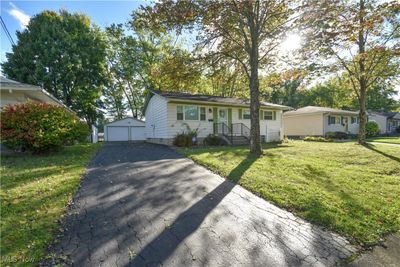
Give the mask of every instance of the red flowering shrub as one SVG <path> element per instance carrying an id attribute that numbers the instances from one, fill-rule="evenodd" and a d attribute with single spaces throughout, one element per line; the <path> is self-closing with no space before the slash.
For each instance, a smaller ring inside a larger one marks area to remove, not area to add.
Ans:
<path id="1" fill-rule="evenodd" d="M 0 126 L 1 136 L 1 141 L 9 147 L 36 152 L 44 152 L 60 148 L 66 144 L 84 140 L 90 132 L 87 124 L 80 121 L 76 115 L 66 110 L 62 107 L 45 103 L 29 102 L 28 103 L 5 106 L 1 112 L 1 122 Z"/>

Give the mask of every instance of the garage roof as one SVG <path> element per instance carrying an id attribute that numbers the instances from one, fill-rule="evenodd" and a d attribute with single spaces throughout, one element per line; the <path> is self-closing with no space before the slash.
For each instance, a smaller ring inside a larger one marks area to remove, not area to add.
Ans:
<path id="1" fill-rule="evenodd" d="M 110 122 L 104 125 L 107 126 L 114 126 L 118 124 L 123 125 L 125 120 L 126 121 L 128 121 L 125 123 L 134 126 L 144 126 L 145 124 L 145 122 L 136 118 L 132 117 L 127 117 L 120 119 Z M 133 124 L 137 124 L 135 125 L 133 125 Z"/>

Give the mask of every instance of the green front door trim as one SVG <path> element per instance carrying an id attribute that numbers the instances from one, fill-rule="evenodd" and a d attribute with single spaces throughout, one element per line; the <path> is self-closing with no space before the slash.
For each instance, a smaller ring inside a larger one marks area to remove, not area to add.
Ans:
<path id="1" fill-rule="evenodd" d="M 230 127 L 231 129 L 232 125 L 232 109 L 230 108 L 228 108 L 228 127 Z"/>
<path id="2" fill-rule="evenodd" d="M 217 133 L 216 123 L 218 123 L 218 112 L 217 107 L 213 107 L 213 124 L 214 134 L 218 134 Z"/>

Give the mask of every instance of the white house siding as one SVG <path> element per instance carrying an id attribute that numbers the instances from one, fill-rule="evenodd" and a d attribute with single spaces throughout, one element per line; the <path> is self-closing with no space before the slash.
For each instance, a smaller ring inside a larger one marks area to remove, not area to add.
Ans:
<path id="1" fill-rule="evenodd" d="M 13 105 L 19 103 L 23 103 L 28 101 L 28 99 L 24 93 L 22 92 L 17 92 L 9 93 L 8 91 L 2 90 L 1 92 L 0 107 L 3 107 L 7 105 Z"/>
<path id="2" fill-rule="evenodd" d="M 213 114 L 209 112 L 210 107 L 212 112 L 213 108 L 212 106 L 194 104 L 186 103 L 168 103 L 168 138 L 174 138 L 178 133 L 182 133 L 183 131 L 187 132 L 189 130 L 193 130 L 193 131 L 197 129 L 198 135 L 199 138 L 203 138 L 213 132 L 213 122 L 208 121 L 209 119 L 213 119 Z M 194 105 L 200 107 L 206 107 L 206 121 L 195 120 L 197 121 L 183 120 L 177 120 L 177 106 L 184 106 L 187 105 Z"/>
<path id="3" fill-rule="evenodd" d="M 168 111 L 168 134 L 167 138 L 173 139 L 175 135 L 184 131 L 193 130 L 197 129 L 199 140 L 205 137 L 208 135 L 213 133 L 213 127 L 214 121 L 209 121 L 209 119 L 213 119 L 213 108 L 222 108 L 226 109 L 230 108 L 232 111 L 232 123 L 242 123 L 250 128 L 250 119 L 239 119 L 239 109 L 247 109 L 244 107 L 233 107 L 217 106 L 196 104 L 184 103 L 167 103 Z M 276 110 L 276 120 L 260 120 L 260 133 L 261 135 L 269 137 L 267 142 L 272 141 L 277 141 L 283 139 L 282 116 L 282 110 Z M 183 106 L 186 105 L 195 105 L 199 107 L 206 107 L 206 121 L 195 120 L 197 121 L 181 120 L 177 120 L 177 106 Z M 267 125 L 268 127 L 268 136 L 267 133 Z M 265 110 L 271 110 L 269 109 L 262 109 Z M 170 143 L 171 141 L 167 142 Z M 146 116 L 147 119 L 147 113 Z"/>
<path id="4" fill-rule="evenodd" d="M 349 132 L 353 134 L 357 134 L 358 132 L 358 123 L 351 123 L 351 116 L 334 115 L 334 114 L 328 115 L 330 114 L 324 114 L 324 134 L 328 133 L 326 132 Z M 329 116 L 346 117 L 348 118 L 348 130 L 346 131 L 346 127 L 341 124 L 341 122 L 338 124 L 328 124 L 328 118 Z"/>
<path id="5" fill-rule="evenodd" d="M 287 136 L 320 136 L 324 135 L 323 130 L 323 123 L 322 119 L 323 117 L 322 112 L 318 114 L 308 114 L 292 116 L 283 116 L 284 134 Z"/>
<path id="6" fill-rule="evenodd" d="M 388 126 L 387 125 L 387 118 L 388 117 L 377 114 L 370 114 L 368 117 L 369 121 L 375 121 L 379 125 L 380 133 L 383 134 L 387 133 Z"/>
<path id="7" fill-rule="evenodd" d="M 266 137 L 267 139 L 268 140 L 264 140 L 268 142 L 274 141 L 278 141 L 283 139 L 283 132 L 282 115 L 282 111 L 280 110 L 275 110 L 276 111 L 276 120 L 265 120 L 261 119 L 260 122 L 260 133 L 261 135 Z M 232 123 L 242 123 L 245 125 L 249 128 L 250 128 L 250 119 L 239 119 L 239 108 L 232 108 Z M 270 111 L 274 111 L 274 110 L 268 109 L 263 108 L 262 110 Z M 241 108 L 242 110 L 247 108 Z M 267 130 L 268 128 L 268 132 L 267 134 Z"/>
<path id="8" fill-rule="evenodd" d="M 163 139 L 168 138 L 168 134 L 167 111 L 167 100 L 161 96 L 155 95 L 149 100 L 146 110 L 145 114 L 146 118 L 146 125 L 145 129 L 146 139 L 151 142 L 159 143 L 163 143 Z"/>

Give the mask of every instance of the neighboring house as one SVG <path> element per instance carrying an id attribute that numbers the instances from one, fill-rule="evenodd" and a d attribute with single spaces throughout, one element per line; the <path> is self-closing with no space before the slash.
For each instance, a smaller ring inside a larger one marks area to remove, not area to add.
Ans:
<path id="1" fill-rule="evenodd" d="M 394 112 L 384 112 L 368 111 L 368 117 L 369 121 L 374 121 L 378 123 L 380 129 L 380 133 L 383 134 L 395 133 L 398 126 L 399 128 L 400 126 L 400 113 Z"/>
<path id="2" fill-rule="evenodd" d="M 196 95 L 184 93 L 176 93 L 152 91 L 146 100 L 144 110 L 146 121 L 146 140 L 150 142 L 170 145 L 177 134 L 190 131 L 197 131 L 198 141 L 201 143 L 204 138 L 211 134 L 221 135 L 228 143 L 235 144 L 248 144 L 250 133 L 250 117 L 249 100 L 205 95 Z M 289 110 L 290 107 L 269 103 L 261 102 L 260 111 L 260 131 L 263 141 L 268 142 L 281 140 L 283 136 L 282 114 L 284 110 Z"/>
<path id="3" fill-rule="evenodd" d="M 24 103 L 30 100 L 62 106 L 71 111 L 68 107 L 67 107 L 60 101 L 45 90 L 38 86 L 22 83 L 9 79 L 0 76 L 0 95 L 1 93 L 0 102 L 0 108 L 1 108 L 7 105 L 11 105 L 20 103 Z"/>
<path id="4" fill-rule="evenodd" d="M 296 110 L 285 112 L 283 116 L 284 128 L 284 134 L 287 136 L 297 137 L 312 136 L 324 136 L 329 132 L 344 132 L 354 134 L 358 134 L 359 125 L 358 112 L 322 107 L 312 106 L 307 106 Z"/>
<path id="5" fill-rule="evenodd" d="M 123 119 L 114 121 L 109 123 L 105 124 L 104 129 L 104 141 L 145 141 L 145 122 L 132 117 L 128 117 Z"/>

